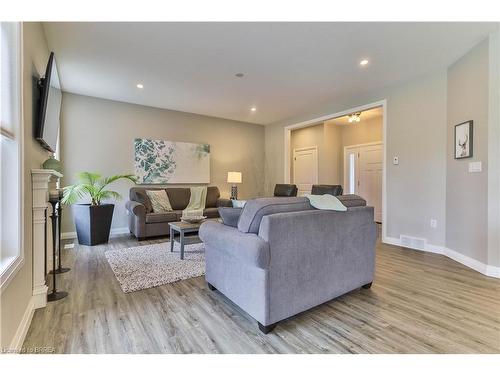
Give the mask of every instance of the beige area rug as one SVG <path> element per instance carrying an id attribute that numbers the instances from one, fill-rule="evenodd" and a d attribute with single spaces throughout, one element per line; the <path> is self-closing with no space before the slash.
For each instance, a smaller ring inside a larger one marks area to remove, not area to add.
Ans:
<path id="1" fill-rule="evenodd" d="M 204 275 L 205 269 L 204 247 L 202 243 L 196 244 L 186 245 L 184 252 L 184 260 L 180 260 L 180 245 L 174 242 L 174 252 L 170 252 L 170 242 L 161 243 L 108 251 L 104 253 L 123 291 L 127 293 L 170 283 L 181 280 L 187 279 Z"/>

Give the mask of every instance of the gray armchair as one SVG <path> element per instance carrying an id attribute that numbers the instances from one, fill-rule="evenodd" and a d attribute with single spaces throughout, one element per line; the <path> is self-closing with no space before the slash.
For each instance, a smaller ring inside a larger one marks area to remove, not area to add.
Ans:
<path id="1" fill-rule="evenodd" d="M 348 196 L 346 201 L 347 211 L 343 212 L 313 209 L 307 198 L 262 198 L 248 201 L 243 209 L 236 227 L 214 222 L 202 223 L 199 233 L 205 245 L 206 280 L 211 291 L 217 289 L 256 320 L 262 332 L 267 333 L 280 321 L 360 287 L 370 288 L 374 275 L 376 231 L 373 208 L 364 206 L 364 200 L 354 196 Z"/>

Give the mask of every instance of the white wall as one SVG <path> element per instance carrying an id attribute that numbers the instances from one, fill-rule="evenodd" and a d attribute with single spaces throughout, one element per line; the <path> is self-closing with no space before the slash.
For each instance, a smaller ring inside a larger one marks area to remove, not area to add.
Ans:
<path id="1" fill-rule="evenodd" d="M 105 175 L 133 173 L 133 143 L 135 138 L 163 139 L 184 142 L 207 143 L 211 145 L 211 174 L 210 185 L 218 186 L 223 197 L 230 198 L 230 186 L 227 182 L 227 171 L 242 171 L 243 183 L 238 187 L 239 197 L 244 199 L 262 196 L 264 179 L 264 126 L 205 116 L 113 101 L 68 93 L 63 93 L 61 116 L 61 158 L 64 176 L 63 184 L 68 185 L 75 181 L 75 173 L 82 171 L 96 171 Z M 128 226 L 125 207 L 131 183 L 124 181 L 112 186 L 124 197 L 122 201 L 116 202 L 112 228 L 119 230 Z M 62 232 L 74 232 L 74 226 L 70 209 L 64 211 Z"/>
<path id="2" fill-rule="evenodd" d="M 22 267 L 1 293 L 0 308 L 0 347 L 8 348 L 14 338 L 19 339 L 19 335 L 25 334 L 31 320 L 23 321 L 23 317 L 31 318 L 30 303 L 32 292 L 32 212 L 31 169 L 41 168 L 41 164 L 48 158 L 48 153 L 33 139 L 34 84 L 38 78 L 44 74 L 49 55 L 48 49 L 44 33 L 40 23 L 23 23 L 23 37 L 24 41 L 23 52 L 24 65 L 23 69 L 23 86 L 24 144 L 24 163 L 23 167 L 24 179 L 24 253 L 25 259 Z M 22 326 L 23 322 L 28 325 Z"/>
<path id="3" fill-rule="evenodd" d="M 447 179 L 446 202 L 446 247 L 484 263 L 488 262 L 488 162 L 488 127 L 489 85 L 489 41 L 485 40 L 448 68 L 447 111 Z M 473 120 L 473 157 L 465 159 L 454 159 L 454 128 L 456 124 L 462 123 L 469 120 Z M 481 161 L 483 169 L 482 173 L 468 173 L 469 162 Z"/>
<path id="4" fill-rule="evenodd" d="M 387 236 L 397 239 L 402 234 L 425 238 L 430 245 L 429 249 L 440 251 L 481 271 L 500 276 L 500 201 L 500 150 L 500 85 L 499 80 L 500 38 L 497 32 L 471 50 L 449 68 L 430 73 L 426 76 L 399 86 L 385 89 L 363 96 L 342 100 L 315 112 L 266 127 L 266 192 L 283 179 L 284 127 L 380 100 L 387 99 L 387 133 L 386 142 L 388 162 L 387 169 Z M 458 163 L 451 159 L 451 151 L 447 146 L 451 138 L 452 125 L 472 118 L 477 125 L 474 136 L 475 159 L 483 161 L 483 173 L 472 176 L 465 170 L 467 162 Z M 399 156 L 400 163 L 397 167 L 390 163 L 393 156 Z M 438 228 L 430 228 L 430 219 L 437 219 Z M 466 200 L 461 210 L 459 203 Z"/>
<path id="5" fill-rule="evenodd" d="M 387 139 L 385 140 L 389 159 L 396 155 L 400 158 L 400 166 L 387 165 L 387 236 L 399 238 L 400 233 L 427 238 L 430 243 L 441 246 L 445 245 L 446 125 L 446 69 L 432 73 L 415 81 L 396 87 L 387 89 L 356 98 L 351 98 L 334 104 L 320 111 L 271 125 L 266 126 L 266 192 L 270 193 L 275 183 L 284 182 L 284 126 L 342 111 L 359 106 L 385 99 L 387 100 Z M 430 225 L 430 218 L 438 220 L 438 228 L 432 229 Z"/>

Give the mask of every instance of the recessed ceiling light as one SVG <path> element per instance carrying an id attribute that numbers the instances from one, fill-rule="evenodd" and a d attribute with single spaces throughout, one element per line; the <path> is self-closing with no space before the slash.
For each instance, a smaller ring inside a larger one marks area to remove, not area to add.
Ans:
<path id="1" fill-rule="evenodd" d="M 235 76 L 239 78 L 241 78 L 245 75 L 242 73 L 236 73 Z"/>
<path id="2" fill-rule="evenodd" d="M 253 112 L 256 112 L 257 108 L 255 107 L 251 107 L 251 109 L 249 109 Z"/>
<path id="3" fill-rule="evenodd" d="M 360 66 L 364 66 L 368 65 L 369 61 L 368 59 L 362 59 L 359 64 Z"/>
<path id="4" fill-rule="evenodd" d="M 137 86 L 137 88 L 142 89 L 144 88 L 143 84 L 139 83 L 135 86 Z"/>

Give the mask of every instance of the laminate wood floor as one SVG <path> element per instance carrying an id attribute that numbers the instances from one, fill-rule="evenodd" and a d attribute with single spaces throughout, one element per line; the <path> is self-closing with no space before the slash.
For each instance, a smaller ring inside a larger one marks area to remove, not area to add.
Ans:
<path id="1" fill-rule="evenodd" d="M 56 353 L 500 353 L 500 280 L 487 277 L 443 256 L 381 244 L 377 244 L 376 278 L 370 290 L 359 289 L 280 323 L 272 334 L 264 335 L 258 330 L 256 322 L 218 292 L 210 292 L 201 277 L 127 294 L 122 292 L 104 256 L 105 250 L 137 246 L 137 241 L 129 236 L 113 237 L 109 244 L 92 247 L 76 245 L 74 249 L 63 250 L 63 265 L 73 268 L 70 272 L 59 276 L 60 289 L 70 292 L 70 296 L 36 311 L 24 344 L 25 348 L 42 347 L 53 347 Z M 167 241 L 163 240 L 146 241 L 142 244 Z"/>

